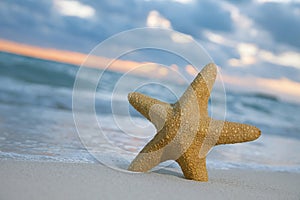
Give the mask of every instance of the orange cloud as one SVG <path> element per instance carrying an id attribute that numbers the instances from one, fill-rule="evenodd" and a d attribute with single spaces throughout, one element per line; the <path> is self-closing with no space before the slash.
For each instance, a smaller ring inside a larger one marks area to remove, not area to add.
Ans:
<path id="1" fill-rule="evenodd" d="M 278 96 L 282 99 L 291 101 L 300 102 L 300 83 L 283 78 L 279 79 L 272 79 L 253 77 L 241 77 L 231 76 L 223 73 L 222 78 L 226 86 L 226 87 L 243 89 L 245 91 L 256 91 L 270 94 Z M 130 71 L 134 74 L 141 76 L 167 79 L 178 82 L 182 82 L 178 73 L 179 73 L 178 66 L 172 65 L 169 71 L 167 68 L 155 63 L 144 63 L 132 61 L 120 60 L 115 60 L 110 64 L 111 59 L 98 56 L 90 56 L 84 66 L 89 67 L 104 69 L 109 65 L 109 70 L 125 73 Z M 43 48 L 27 45 L 5 40 L 0 40 L 0 51 L 6 52 L 48 60 L 72 64 L 80 66 L 86 59 L 88 55 L 80 53 L 47 48 Z M 184 68 L 189 75 L 196 76 L 197 72 L 192 66 L 188 65 Z"/>
<path id="2" fill-rule="evenodd" d="M 77 65 L 79 65 L 83 62 L 86 57 L 86 55 L 84 54 L 73 52 L 59 50 L 47 48 L 42 48 L 14 42 L 5 40 L 0 40 L 0 51 L 12 53 L 16 54 L 21 55 L 39 58 L 42 59 L 49 60 L 66 63 Z"/>
<path id="3" fill-rule="evenodd" d="M 244 91 L 252 91 L 264 93 L 273 95 L 278 97 L 284 100 L 300 103 L 300 84 L 299 82 L 295 82 L 285 78 L 275 79 L 273 79 L 254 77 L 249 76 L 245 77 L 241 77 L 231 76 L 224 74 L 222 74 L 222 78 L 224 82 L 227 87 L 239 89 L 239 91 L 242 87 Z"/>
<path id="4" fill-rule="evenodd" d="M 106 69 L 108 67 L 109 70 L 125 73 L 131 71 L 135 74 L 140 76 L 161 78 L 164 77 L 168 77 L 168 70 L 157 64 L 149 63 L 144 63 L 132 61 L 122 60 L 114 60 L 111 63 L 111 59 L 99 56 L 89 55 L 81 53 L 62 50 L 53 49 L 49 48 L 44 48 L 28 45 L 0 39 L 0 51 L 12 53 L 20 55 L 33 57 L 48 60 L 65 63 L 81 66 L 84 62 L 84 67 L 90 67 L 102 69 Z"/>

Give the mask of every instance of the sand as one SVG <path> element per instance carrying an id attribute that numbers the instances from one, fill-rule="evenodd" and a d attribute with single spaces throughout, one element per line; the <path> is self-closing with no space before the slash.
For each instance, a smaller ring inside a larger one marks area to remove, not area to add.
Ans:
<path id="1" fill-rule="evenodd" d="M 90 200 L 97 199 L 153 199 L 157 200 L 162 199 L 295 199 L 300 200 L 300 174 L 283 172 L 270 172 L 246 170 L 209 170 L 209 182 L 205 183 L 197 182 L 184 179 L 180 173 L 163 170 L 156 172 L 137 174 L 127 173 L 114 170 L 106 167 L 100 164 L 79 164 L 69 163 L 39 162 L 0 160 L 0 200 L 14 200 L 57 199 L 86 199 Z"/>

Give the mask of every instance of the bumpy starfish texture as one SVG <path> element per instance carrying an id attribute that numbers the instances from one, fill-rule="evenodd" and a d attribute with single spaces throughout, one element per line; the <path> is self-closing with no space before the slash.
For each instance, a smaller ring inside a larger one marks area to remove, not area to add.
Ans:
<path id="1" fill-rule="evenodd" d="M 239 123 L 217 120 L 208 116 L 208 103 L 211 91 L 217 75 L 217 69 L 214 63 L 210 63 L 204 67 L 184 93 L 180 99 L 175 104 L 169 104 L 136 92 L 128 94 L 128 98 L 131 105 L 156 126 L 157 133 L 154 137 L 139 153 L 129 166 L 129 170 L 139 172 L 145 172 L 151 169 L 160 163 L 169 160 L 175 160 L 181 168 L 186 178 L 198 181 L 208 181 L 208 176 L 206 168 L 206 155 L 213 146 L 223 144 L 228 144 L 245 142 L 257 139 L 260 135 L 260 130 L 253 126 Z"/>

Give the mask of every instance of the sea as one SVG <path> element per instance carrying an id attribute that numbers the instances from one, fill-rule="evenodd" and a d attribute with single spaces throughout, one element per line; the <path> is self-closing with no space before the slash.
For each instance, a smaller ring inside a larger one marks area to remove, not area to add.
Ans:
<path id="1" fill-rule="evenodd" d="M 83 109 L 75 114 L 83 119 L 84 125 L 77 126 L 74 121 L 74 111 L 72 107 L 72 97 L 76 75 L 80 66 L 49 61 L 7 53 L 0 52 L 0 160 L 14 160 L 42 162 L 93 163 L 101 163 L 109 167 L 126 171 L 129 163 L 141 149 L 155 134 L 155 127 L 128 105 L 127 94 L 115 90 L 114 85 L 124 75 L 120 72 L 106 71 L 103 80 L 92 94 L 90 90 L 82 91 L 81 99 L 84 103 L 86 99 L 93 97 L 95 104 L 94 112 L 89 112 Z M 292 172 L 300 173 L 300 104 L 283 101 L 278 97 L 260 93 L 241 91 L 233 91 L 226 89 L 226 120 L 255 125 L 261 129 L 262 133 L 261 137 L 254 141 L 240 144 L 222 145 L 214 147 L 207 156 L 207 167 L 213 169 L 245 169 Z M 142 92 L 169 102 L 176 101 L 176 96 L 156 85 L 138 88 Z M 178 168 L 175 162 L 169 161 L 160 167 Z M 125 83 L 130 85 L 132 80 L 142 80 L 146 77 L 136 77 L 132 75 Z M 88 120 L 95 117 L 100 124 L 94 124 Z M 218 109 L 218 91 L 217 89 L 216 102 L 216 109 Z M 112 109 L 112 93 L 114 97 L 114 109 Z M 99 69 L 89 69 L 92 71 L 99 72 Z M 137 128 L 131 125 L 136 124 Z"/>

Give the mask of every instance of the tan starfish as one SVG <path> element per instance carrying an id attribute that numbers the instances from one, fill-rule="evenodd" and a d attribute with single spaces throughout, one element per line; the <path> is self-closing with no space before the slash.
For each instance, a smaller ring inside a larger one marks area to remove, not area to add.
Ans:
<path id="1" fill-rule="evenodd" d="M 214 63 L 210 63 L 203 68 L 179 100 L 173 104 L 169 104 L 136 92 L 128 94 L 128 99 L 132 106 L 155 125 L 157 133 L 154 137 L 139 153 L 129 166 L 130 171 L 145 172 L 151 169 L 160 163 L 169 160 L 175 160 L 181 168 L 186 178 L 198 181 L 208 181 L 208 177 L 206 167 L 206 156 L 210 149 L 216 145 L 237 143 L 251 141 L 257 139 L 260 135 L 260 130 L 254 126 L 238 123 L 212 119 L 208 114 L 208 103 L 211 91 L 217 75 L 217 69 Z"/>

